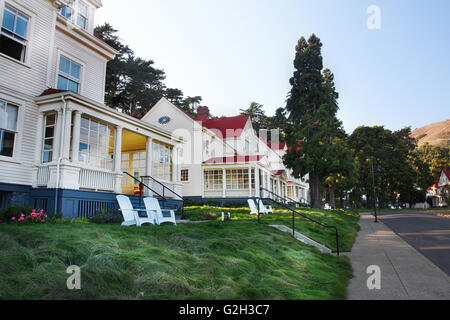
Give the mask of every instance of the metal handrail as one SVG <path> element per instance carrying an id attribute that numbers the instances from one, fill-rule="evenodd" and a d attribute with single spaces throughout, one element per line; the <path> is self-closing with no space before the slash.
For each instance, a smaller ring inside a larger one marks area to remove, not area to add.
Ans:
<path id="1" fill-rule="evenodd" d="M 260 190 L 265 191 L 272 195 L 273 195 L 278 198 L 283 200 L 283 202 L 288 202 L 285 200 L 289 200 L 291 203 L 295 203 L 302 204 L 302 202 L 298 201 L 296 201 L 293 199 L 286 196 L 282 197 L 283 196 L 278 195 L 271 191 L 265 188 L 261 187 Z"/>
<path id="2" fill-rule="evenodd" d="M 149 176 L 141 176 L 141 178 L 150 178 L 155 182 L 162 186 L 163 188 L 163 193 L 164 195 L 164 190 L 166 189 L 168 190 L 178 197 L 182 200 L 184 201 L 184 198 L 180 195 L 168 187 L 166 186 L 162 183 L 154 178 L 155 177 Z"/>
<path id="3" fill-rule="evenodd" d="M 154 178 L 150 176 L 144 176 L 140 177 L 141 181 L 138 177 L 133 176 L 127 172 L 122 172 L 127 175 L 139 183 L 140 189 L 140 204 L 141 206 L 142 191 L 141 186 L 145 187 L 146 188 L 158 196 L 163 199 L 163 203 L 164 203 L 168 200 L 164 194 L 164 190 L 167 189 L 177 196 L 182 200 L 182 216 L 184 213 L 184 205 L 185 201 L 184 197 L 181 196 Z M 150 187 L 144 183 L 142 182 L 143 178 L 150 178 L 154 181 L 161 185 L 163 188 L 163 195 L 160 194 Z"/>
<path id="4" fill-rule="evenodd" d="M 336 251 L 338 256 L 340 255 L 339 248 L 339 239 L 338 228 L 335 226 L 330 226 L 313 219 L 295 210 L 284 204 L 274 200 L 275 199 L 267 198 L 259 198 L 258 201 L 271 201 L 284 208 L 292 212 L 293 216 L 292 225 L 293 223 L 292 231 L 293 229 L 293 235 L 295 239 L 295 214 L 297 214 L 308 220 L 325 228 L 329 229 L 333 229 L 335 230 L 336 242 Z M 259 208 L 259 202 L 258 204 L 258 222 L 259 220 L 260 211 Z M 260 190 L 263 190 L 272 193 L 272 192 L 264 188 L 260 188 Z"/>

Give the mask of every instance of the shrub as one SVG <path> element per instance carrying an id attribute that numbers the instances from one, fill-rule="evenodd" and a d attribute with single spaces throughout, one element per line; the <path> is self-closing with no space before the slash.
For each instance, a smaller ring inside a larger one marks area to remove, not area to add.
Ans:
<path id="1" fill-rule="evenodd" d="M 105 210 L 97 211 L 93 216 L 88 218 L 90 223 L 103 224 L 114 224 L 123 222 L 123 218 L 121 214 L 119 212 L 109 209 L 110 210 Z"/>
<path id="2" fill-rule="evenodd" d="M 48 215 L 43 211 L 45 210 L 40 210 L 38 213 L 36 209 L 32 209 L 32 211 L 31 212 L 27 214 L 23 213 L 17 214 L 12 216 L 9 220 L 10 223 L 25 224 L 44 224 L 48 222 Z"/>
<path id="3" fill-rule="evenodd" d="M 34 208 L 27 206 L 7 206 L 9 207 L 0 210 L 0 223 L 3 222 L 9 223 L 9 222 L 13 221 L 12 219 L 14 216 L 17 220 L 22 214 L 23 213 L 31 213 Z"/>

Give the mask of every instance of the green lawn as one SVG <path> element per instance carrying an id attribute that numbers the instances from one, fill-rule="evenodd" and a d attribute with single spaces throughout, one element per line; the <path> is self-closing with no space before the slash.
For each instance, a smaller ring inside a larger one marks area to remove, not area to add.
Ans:
<path id="1" fill-rule="evenodd" d="M 359 214 L 354 212 L 339 210 L 322 210 L 307 208 L 295 209 L 307 216 L 324 224 L 336 226 L 339 232 L 339 247 L 341 252 L 350 252 L 359 230 Z M 233 208 L 207 207 L 187 207 L 185 210 L 185 216 L 189 219 L 194 221 L 203 220 L 214 220 L 221 217 L 222 212 L 226 213 L 230 212 L 233 220 L 247 220 L 257 222 L 257 216 L 249 214 L 250 208 Z M 334 229 L 326 229 L 305 219 L 299 215 L 295 215 L 295 230 L 326 246 L 334 251 L 336 250 L 336 239 Z M 264 224 L 278 224 L 292 227 L 292 213 L 284 209 L 275 209 L 274 215 L 260 215 L 260 221 Z"/>
<path id="2" fill-rule="evenodd" d="M 212 222 L 201 224 L 187 224 L 141 227 L 121 227 L 117 225 L 98 225 L 87 223 L 61 223 L 41 225 L 24 225 L 0 224 L 0 299 L 341 299 L 345 298 L 347 284 L 353 273 L 348 258 L 321 253 L 315 248 L 294 240 L 289 234 L 283 233 L 265 225 L 258 225 L 253 217 L 235 212 L 234 220 L 241 214 L 247 219 L 227 222 Z M 67 268 L 71 265 L 81 266 L 81 291 L 71 291 L 66 288 Z M 321 217 L 340 223 L 348 217 Z M 263 217 L 266 222 L 272 217 Z M 280 221 L 286 218 L 281 214 Z"/>

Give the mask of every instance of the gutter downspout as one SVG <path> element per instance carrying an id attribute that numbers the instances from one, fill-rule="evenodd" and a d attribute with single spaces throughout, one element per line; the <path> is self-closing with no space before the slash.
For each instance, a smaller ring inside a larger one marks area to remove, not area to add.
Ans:
<path id="1" fill-rule="evenodd" d="M 56 216 L 58 209 L 59 192 L 60 178 L 60 166 L 63 159 L 64 161 L 63 154 L 63 149 L 65 141 L 66 121 L 66 114 L 67 102 L 65 99 L 64 94 L 61 98 L 61 99 L 63 103 L 63 112 L 61 128 L 62 130 L 61 138 L 61 142 L 59 146 L 59 157 L 57 161 L 56 183 L 55 198 L 55 206 L 54 213 Z"/>

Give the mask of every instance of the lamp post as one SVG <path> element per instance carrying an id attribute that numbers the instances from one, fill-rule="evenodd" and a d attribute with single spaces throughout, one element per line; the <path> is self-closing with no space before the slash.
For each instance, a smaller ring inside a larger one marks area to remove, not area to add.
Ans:
<path id="1" fill-rule="evenodd" d="M 375 223 L 378 223 L 377 213 L 376 200 L 376 195 L 375 182 L 374 165 L 374 159 L 375 158 L 371 157 L 371 163 L 372 175 L 373 191 L 374 203 L 374 207 Z"/>

